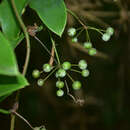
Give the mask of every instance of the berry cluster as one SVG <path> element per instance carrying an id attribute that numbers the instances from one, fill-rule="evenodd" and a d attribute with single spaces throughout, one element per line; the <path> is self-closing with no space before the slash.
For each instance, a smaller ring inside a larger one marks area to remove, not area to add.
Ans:
<path id="1" fill-rule="evenodd" d="M 80 60 L 78 64 L 72 64 L 68 61 L 63 62 L 63 64 L 54 66 L 51 66 L 51 65 L 47 63 L 43 65 L 43 68 L 41 72 L 38 70 L 37 69 L 33 70 L 32 75 L 35 79 L 39 78 L 37 81 L 37 85 L 39 86 L 43 86 L 45 82 L 51 75 L 55 73 L 55 77 L 59 80 L 56 81 L 56 86 L 58 89 L 56 93 L 58 97 L 59 96 L 60 97 L 64 95 L 64 91 L 63 89 L 65 85 L 64 80 L 66 77 L 70 77 L 69 78 L 72 82 L 72 86 L 73 90 L 78 90 L 80 89 L 82 85 L 80 81 L 76 80 L 72 80 L 74 79 L 70 76 L 69 72 L 73 71 L 79 73 L 84 77 L 88 77 L 89 75 L 89 69 L 88 71 L 87 66 L 88 66 L 85 60 Z M 40 75 L 44 72 L 45 73 L 49 73 L 44 79 L 40 78 L 39 79 Z M 74 66 L 77 66 L 80 70 L 81 71 L 73 69 Z"/>
<path id="2" fill-rule="evenodd" d="M 108 42 L 106 41 L 110 40 L 111 37 L 114 33 L 114 29 L 112 27 L 108 27 L 106 30 L 106 31 L 102 36 L 102 40 Z"/>
<path id="3" fill-rule="evenodd" d="M 83 31 L 84 29 L 86 32 L 86 36 L 87 42 L 86 40 L 83 44 L 83 46 L 86 50 L 87 48 L 88 54 L 92 56 L 96 54 L 96 50 L 93 46 L 90 39 L 89 35 L 88 30 L 94 30 L 98 32 L 102 35 L 102 40 L 107 41 L 109 40 L 114 33 L 114 29 L 111 27 L 109 27 L 105 30 L 98 29 L 90 26 L 89 27 L 88 25 L 86 30 L 83 28 L 82 27 L 79 29 L 76 30 L 75 28 L 69 28 L 68 30 L 68 34 L 71 38 L 72 36 L 72 42 L 76 43 L 77 41 L 78 43 L 78 38 L 77 38 Z M 77 31 L 77 30 L 81 30 L 80 29 L 82 30 L 77 34 L 76 35 Z"/>

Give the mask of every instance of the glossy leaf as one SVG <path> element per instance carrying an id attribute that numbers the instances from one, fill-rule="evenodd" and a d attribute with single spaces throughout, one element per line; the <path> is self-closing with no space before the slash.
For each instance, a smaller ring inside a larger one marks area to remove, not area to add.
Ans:
<path id="1" fill-rule="evenodd" d="M 58 35 L 61 36 L 64 30 L 66 23 L 67 16 L 66 9 L 65 5 L 63 0 L 30 0 L 30 4 L 29 2 L 30 7 L 34 9 L 37 13 L 45 25 L 52 31 Z"/>
<path id="2" fill-rule="evenodd" d="M 6 76 L 0 75 L 0 97 L 11 93 L 22 88 L 23 88 L 28 85 L 28 83 L 26 79 L 25 79 L 23 75 L 19 74 L 18 76 Z"/>
<path id="3" fill-rule="evenodd" d="M 7 75 L 14 76 L 18 74 L 18 69 L 15 56 L 13 52 L 13 50 L 11 46 L 8 41 L 7 39 L 6 41 L 6 39 L 0 31 L 0 74 L 5 75 Z"/>
<path id="4" fill-rule="evenodd" d="M 11 5 L 10 0 L 3 0 L 0 5 L 0 21 L 2 30 L 4 34 L 9 41 L 11 41 L 11 43 L 16 44 L 17 44 L 17 39 L 19 39 L 20 29 L 19 23 L 18 23 L 15 15 Z M 27 2 L 27 0 L 20 0 L 20 3 L 19 0 L 15 0 L 15 3 L 19 13 L 21 14 L 23 9 L 25 6 Z"/>

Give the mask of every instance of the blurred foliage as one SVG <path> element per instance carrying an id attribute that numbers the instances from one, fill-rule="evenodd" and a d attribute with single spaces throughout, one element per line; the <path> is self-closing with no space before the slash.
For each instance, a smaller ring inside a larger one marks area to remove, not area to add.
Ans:
<path id="1" fill-rule="evenodd" d="M 90 76 L 85 81 L 80 77 L 74 73 L 75 78 L 78 79 L 83 80 L 83 87 L 80 91 L 72 93 L 76 96 L 84 100 L 85 104 L 82 106 L 73 103 L 71 99 L 67 96 L 60 98 L 56 97 L 55 79 L 53 77 L 47 82 L 43 88 L 37 87 L 35 80 L 32 78 L 31 74 L 33 69 L 37 68 L 41 69 L 43 64 L 47 62 L 49 58 L 47 53 L 35 39 L 31 38 L 31 57 L 27 77 L 32 85 L 21 91 L 20 102 L 20 106 L 19 113 L 25 117 L 34 126 L 39 126 L 42 124 L 44 124 L 48 130 L 116 130 L 114 129 L 123 130 L 130 130 L 130 104 L 129 100 L 130 90 L 130 71 L 129 67 L 130 63 L 130 20 L 130 4 L 129 0 L 119 0 L 113 1 L 115 0 L 65 0 L 67 7 L 76 13 L 86 25 L 90 25 L 96 27 L 104 28 L 110 25 L 115 28 L 115 35 L 109 42 L 105 43 L 99 38 L 97 33 L 92 31 L 90 34 L 93 44 L 96 49 L 109 57 L 110 58 L 102 58 L 102 56 L 94 57 L 89 56 L 86 52 L 79 48 L 75 48 L 70 41 L 66 33 L 66 30 L 70 27 L 80 27 L 80 25 L 72 16 L 68 15 L 68 20 L 66 29 L 64 33 L 62 39 L 55 36 L 57 40 L 56 40 L 58 51 L 62 60 L 69 60 L 73 62 L 77 62 L 82 58 L 87 60 L 90 72 Z M 41 21 L 33 10 L 28 7 L 23 17 L 26 25 L 32 25 L 36 23 L 41 26 Z M 25 53 L 24 45 L 26 43 L 23 41 L 21 45 L 17 47 L 16 52 L 19 65 L 21 72 L 24 61 Z M 40 32 L 36 36 L 42 41 L 43 41 L 48 48 L 51 49 L 51 44 L 46 29 L 42 29 L 44 30 Z M 0 115 L 0 122 L 1 130 L 9 130 L 9 125 L 10 119 L 8 116 Z M 2 103 L 0 105 L 3 108 L 11 108 L 15 94 L 9 97 Z M 16 130 L 29 130 L 30 128 L 21 120 L 17 119 Z M 83 41 L 85 34 L 81 34 L 80 41 Z"/>

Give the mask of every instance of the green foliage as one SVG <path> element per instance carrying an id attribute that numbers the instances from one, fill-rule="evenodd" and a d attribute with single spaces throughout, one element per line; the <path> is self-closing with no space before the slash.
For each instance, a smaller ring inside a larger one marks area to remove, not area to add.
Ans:
<path id="1" fill-rule="evenodd" d="M 22 88 L 23 88 L 28 85 L 28 83 L 24 77 L 25 76 L 23 76 L 20 74 L 16 75 L 18 76 L 6 76 L 0 75 L 0 97 L 11 93 Z"/>
<path id="2" fill-rule="evenodd" d="M 66 9 L 65 5 L 63 0 L 30 0 L 30 4 L 29 2 L 30 7 L 34 9 L 37 13 L 45 25 L 52 31 L 58 35 L 61 36 L 64 30 L 66 23 L 67 16 Z"/>
<path id="3" fill-rule="evenodd" d="M 1 32 L 0 33 L 0 57 L 1 55 L 0 62 L 0 74 L 5 75 L 11 76 L 15 76 L 18 75 L 18 69 L 16 59 L 10 44 L 9 45 L 8 39 L 7 41 Z"/>
<path id="4" fill-rule="evenodd" d="M 10 42 L 14 49 L 18 43 L 24 38 L 23 34 L 20 35 L 20 28 L 19 23 L 18 23 L 15 15 L 13 10 L 12 9 L 10 2 L 10 0 L 3 0 L 1 4 L 0 5 L 0 21 L 2 29 L 3 32 L 6 37 Z M 17 8 L 20 15 L 22 14 L 22 11 L 25 6 L 27 2 L 27 0 L 20 0 L 20 4 L 19 5 L 19 0 L 15 0 L 15 3 Z"/>
<path id="5" fill-rule="evenodd" d="M 7 41 L 1 32 L 0 33 L 0 56 L 1 54 L 0 63 L 0 97 L 3 96 L 7 95 L 13 92 L 14 91 L 15 91 L 22 88 L 27 85 L 28 85 L 28 84 L 25 78 L 19 73 L 17 64 L 15 56 L 12 48 L 8 40 Z"/>

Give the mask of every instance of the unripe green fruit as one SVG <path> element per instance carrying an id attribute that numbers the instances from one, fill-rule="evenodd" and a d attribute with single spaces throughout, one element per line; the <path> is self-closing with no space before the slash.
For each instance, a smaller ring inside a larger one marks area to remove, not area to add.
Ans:
<path id="1" fill-rule="evenodd" d="M 77 41 L 78 43 L 78 39 L 79 38 L 76 37 L 72 38 L 72 42 L 76 43 Z"/>
<path id="2" fill-rule="evenodd" d="M 33 69 L 32 75 L 34 78 L 38 78 L 40 75 L 40 74 L 39 70 L 35 69 L 34 71 Z"/>
<path id="3" fill-rule="evenodd" d="M 61 68 L 62 69 L 59 69 L 56 73 L 57 76 L 62 78 L 66 76 L 66 71 L 65 70 Z"/>
<path id="4" fill-rule="evenodd" d="M 88 77 L 90 72 L 88 71 L 90 70 L 84 69 L 86 70 L 82 70 L 81 75 L 84 77 Z"/>
<path id="5" fill-rule="evenodd" d="M 84 44 L 84 48 L 87 49 L 93 48 L 92 47 L 92 43 L 90 42 L 85 42 Z"/>
<path id="6" fill-rule="evenodd" d="M 102 36 L 102 40 L 106 42 L 109 40 L 110 40 L 111 36 L 110 34 L 106 33 L 105 32 Z"/>
<path id="7" fill-rule="evenodd" d="M 38 79 L 37 84 L 37 85 L 41 87 L 42 86 L 44 85 L 44 80 L 42 79 Z"/>
<path id="8" fill-rule="evenodd" d="M 71 67 L 71 63 L 67 61 L 62 64 L 62 68 L 65 70 L 69 70 Z"/>
<path id="9" fill-rule="evenodd" d="M 68 31 L 68 35 L 72 37 L 76 34 L 76 29 L 74 28 L 69 28 Z"/>
<path id="10" fill-rule="evenodd" d="M 85 60 L 80 60 L 78 64 L 79 68 L 82 69 L 82 70 L 87 68 L 87 64 Z"/>
<path id="11" fill-rule="evenodd" d="M 60 89 L 64 87 L 64 82 L 62 81 L 57 81 L 56 83 L 56 87 L 58 87 Z"/>
<path id="12" fill-rule="evenodd" d="M 79 90 L 81 87 L 82 86 L 80 81 L 74 81 L 72 85 L 72 88 L 75 90 Z"/>
<path id="13" fill-rule="evenodd" d="M 44 64 L 43 67 L 43 71 L 46 72 L 50 72 L 52 68 L 50 64 Z"/>
<path id="14" fill-rule="evenodd" d="M 94 48 L 92 48 L 88 50 L 88 54 L 92 56 L 96 54 L 96 49 Z"/>
<path id="15" fill-rule="evenodd" d="M 106 31 L 107 34 L 112 35 L 114 34 L 114 29 L 112 27 L 108 27 Z"/>
<path id="16" fill-rule="evenodd" d="M 64 95 L 64 91 L 61 89 L 59 89 L 59 91 L 58 89 L 56 93 L 58 97 L 60 97 Z"/>

